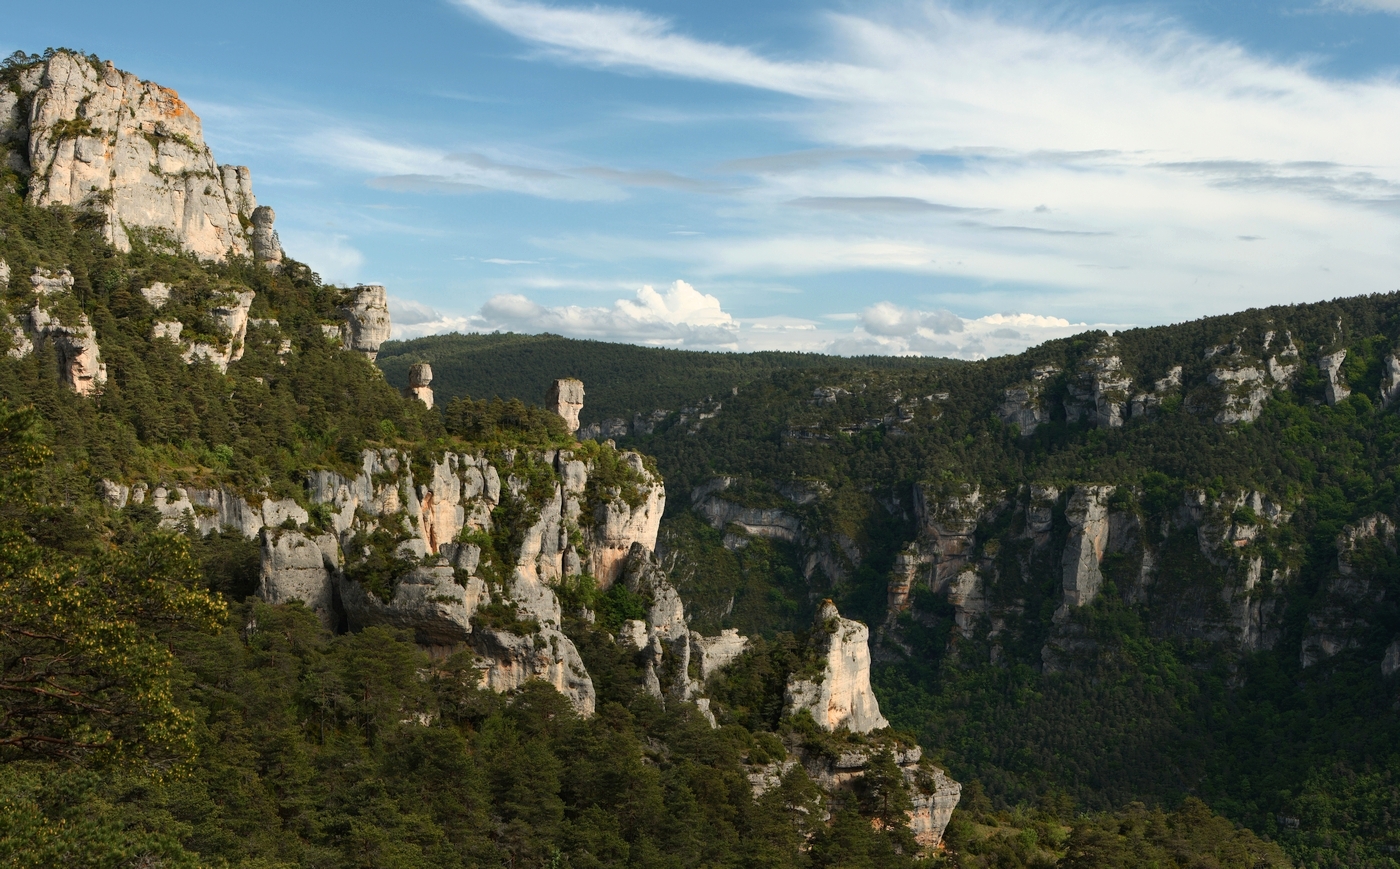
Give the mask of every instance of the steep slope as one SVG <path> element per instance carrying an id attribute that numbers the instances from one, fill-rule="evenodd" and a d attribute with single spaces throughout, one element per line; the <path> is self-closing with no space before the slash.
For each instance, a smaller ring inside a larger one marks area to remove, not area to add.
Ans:
<path id="1" fill-rule="evenodd" d="M 1400 424 L 1393 409 L 1400 358 L 1400 294 L 1247 311 L 1173 326 L 1076 336 L 1010 357 L 954 366 L 848 364 L 761 373 L 729 395 L 681 400 L 641 393 L 616 415 L 648 422 L 597 433 L 653 455 L 674 492 L 657 546 L 699 629 L 769 635 L 807 624 L 827 597 L 877 630 L 875 685 L 890 720 L 916 729 L 963 780 L 979 779 L 999 802 L 1034 802 L 1053 790 L 1095 807 L 1197 794 L 1310 860 L 1388 866 L 1394 798 L 1400 623 L 1393 523 L 1399 514 Z"/>
<path id="2" fill-rule="evenodd" d="M 938 848 L 960 789 L 907 735 L 891 731 L 872 692 L 867 628 L 831 612 L 799 633 L 810 638 L 763 700 L 782 714 L 751 729 L 716 692 L 726 673 L 761 658 L 738 633 L 692 631 L 684 604 L 655 553 L 666 488 L 650 457 L 575 436 L 583 384 L 558 380 L 553 411 L 510 401 L 433 400 L 430 374 L 419 367 L 410 390 L 395 390 L 372 365 L 390 327 L 384 286 L 329 287 L 301 263 L 216 232 L 217 200 L 191 223 L 189 191 L 108 170 L 111 195 L 52 198 L 90 162 L 142 156 L 124 123 L 151 110 L 197 134 L 197 122 L 170 92 L 71 51 L 8 61 L 12 123 L 0 193 L 0 637 L 0 826 L 0 856 L 6 863 L 316 865 L 683 865 L 699 854 L 712 865 L 809 866 L 809 851 L 832 865 L 860 856 L 901 867 Z M 164 130 L 184 150 L 213 160 L 189 132 Z M 144 201 L 151 224 L 124 210 Z"/>

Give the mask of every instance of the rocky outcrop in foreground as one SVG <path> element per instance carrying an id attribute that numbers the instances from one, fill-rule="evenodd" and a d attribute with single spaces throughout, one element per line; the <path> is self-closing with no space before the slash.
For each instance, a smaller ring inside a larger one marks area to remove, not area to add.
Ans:
<path id="1" fill-rule="evenodd" d="M 870 686 L 869 630 L 864 624 L 841 617 L 834 604 L 827 599 L 819 610 L 812 634 L 812 646 L 820 670 L 810 676 L 803 674 L 790 680 L 786 689 L 786 708 L 791 715 L 805 710 L 821 728 L 830 731 L 846 728 L 855 734 L 888 728 L 889 723 L 880 712 L 878 703 Z"/>
<path id="2" fill-rule="evenodd" d="M 226 527 L 262 540 L 261 597 L 271 602 L 301 600 L 329 626 L 353 630 L 376 624 L 411 630 L 420 644 L 439 657 L 467 647 L 480 657 L 482 684 L 497 690 L 514 689 L 530 678 L 544 678 L 571 699 L 581 714 L 592 714 L 593 686 L 572 642 L 560 631 L 562 620 L 555 584 L 588 571 L 605 585 L 619 578 L 627 561 L 644 562 L 654 548 L 665 488 L 633 453 L 618 458 L 635 475 L 636 503 L 628 503 L 621 493 L 590 486 L 591 463 L 568 451 L 509 451 L 500 455 L 446 453 L 415 479 L 412 457 L 389 449 L 364 451 L 358 472 L 353 477 L 324 469 L 308 476 L 308 497 L 317 518 L 295 501 L 251 498 L 223 488 L 151 486 L 103 481 L 102 496 L 113 507 L 150 502 L 170 527 L 187 523 L 203 533 Z M 493 511 L 504 505 L 524 518 L 516 553 L 496 553 L 492 547 Z M 689 633 L 682 612 L 667 629 L 678 635 L 673 647 L 688 654 Z M 662 604 L 669 583 L 653 583 Z M 688 674 L 688 657 L 678 673 Z"/>
<path id="3" fill-rule="evenodd" d="M 253 253 L 248 230 L 257 207 L 247 167 L 217 165 L 202 137 L 202 122 L 174 91 L 79 54 L 62 51 L 20 72 L 15 89 L 0 91 L 0 142 L 10 146 L 10 166 L 28 177 L 29 201 L 37 206 L 60 205 L 97 212 L 103 217 L 103 233 L 118 249 L 130 250 L 132 232 L 157 233 L 206 260 Z M 272 235 L 270 209 L 264 216 L 264 235 Z"/>

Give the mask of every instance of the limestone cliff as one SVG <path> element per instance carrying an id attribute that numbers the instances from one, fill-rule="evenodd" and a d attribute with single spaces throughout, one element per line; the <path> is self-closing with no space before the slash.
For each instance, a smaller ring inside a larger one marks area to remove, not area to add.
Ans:
<path id="1" fill-rule="evenodd" d="M 479 656 L 482 685 L 509 691 L 531 678 L 545 679 L 570 698 L 581 714 L 591 714 L 595 700 L 591 681 L 571 641 L 560 631 L 562 616 L 554 586 L 595 566 L 611 583 L 629 564 L 650 565 L 665 489 L 634 453 L 619 457 L 644 495 L 633 505 L 620 494 L 590 485 L 593 463 L 568 451 L 445 454 L 416 474 L 412 457 L 392 449 L 365 450 L 355 476 L 320 469 L 308 475 L 307 498 L 317 517 L 292 499 L 251 498 L 221 487 L 174 487 L 102 481 L 99 493 L 112 508 L 148 502 L 171 528 L 187 525 L 203 533 L 227 527 L 263 541 L 259 595 L 270 602 L 302 601 L 331 628 L 355 630 L 374 624 L 410 630 L 421 645 L 440 657 L 465 647 Z M 680 600 L 662 574 L 646 580 L 645 592 L 655 601 L 650 627 L 660 647 L 679 662 L 667 694 L 689 700 L 699 689 L 689 676 L 691 637 Z M 520 518 L 512 553 L 492 549 L 493 511 L 503 506 Z M 715 646 L 699 656 L 710 673 L 734 657 L 734 639 L 714 638 Z M 633 584 L 643 583 L 645 570 L 638 566 Z M 371 566 L 393 564 L 390 574 Z"/>
<path id="2" fill-rule="evenodd" d="M 0 140 L 10 145 L 10 164 L 28 178 L 28 200 L 35 205 L 62 205 L 95 211 L 102 216 L 105 236 L 120 250 L 129 250 L 133 231 L 158 233 L 204 259 L 252 253 L 247 227 L 257 206 L 246 167 L 218 166 L 203 139 L 201 121 L 174 91 L 79 54 L 61 51 L 20 73 L 16 89 L 0 92 Z"/>
<path id="3" fill-rule="evenodd" d="M 1081 360 L 1074 377 L 1068 383 L 1069 398 L 1065 404 L 1067 420 L 1074 422 L 1084 419 L 1101 428 L 1114 428 L 1122 426 L 1128 414 L 1132 381 L 1123 368 L 1116 338 L 1109 337 L 1101 340 L 1090 355 Z"/>
<path id="4" fill-rule="evenodd" d="M 788 681 L 785 701 L 788 712 L 808 711 L 820 727 L 830 731 L 845 728 L 858 734 L 888 728 L 889 723 L 880 712 L 878 702 L 870 686 L 869 630 L 864 624 L 841 617 L 834 604 L 828 600 L 820 608 L 812 635 L 812 649 L 820 669 L 812 678 L 801 675 Z"/>
<path id="5" fill-rule="evenodd" d="M 346 292 L 344 302 L 336 309 L 340 322 L 338 332 L 345 348 L 363 353 L 369 361 L 374 362 L 381 345 L 390 338 L 391 324 L 385 288 L 380 284 L 358 285 Z"/>

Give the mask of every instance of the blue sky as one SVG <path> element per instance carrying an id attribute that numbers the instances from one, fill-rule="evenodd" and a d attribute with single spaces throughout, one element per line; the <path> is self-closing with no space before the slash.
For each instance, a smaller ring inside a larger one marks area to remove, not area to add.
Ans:
<path id="1" fill-rule="evenodd" d="M 534 2 L 506 0 L 376 3 L 115 4 L 74 1 L 59 14 L 34 4 L 5 16 L 9 48 L 78 47 L 179 91 L 200 116 L 217 161 L 250 165 L 259 202 L 274 206 L 286 249 L 333 281 L 385 283 L 392 297 L 396 334 L 505 329 L 711 349 L 782 349 L 979 356 L 1003 353 L 1094 325 L 1149 325 L 1260 305 L 1400 289 L 1400 0 L 1113 3 Z"/>

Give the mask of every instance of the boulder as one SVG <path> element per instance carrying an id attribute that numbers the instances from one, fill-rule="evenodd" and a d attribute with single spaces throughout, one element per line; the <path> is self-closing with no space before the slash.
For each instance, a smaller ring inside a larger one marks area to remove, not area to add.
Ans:
<path id="1" fill-rule="evenodd" d="M 481 686 L 500 693 L 516 690 L 532 679 L 540 679 L 552 685 L 570 700 L 579 716 L 590 717 L 595 710 L 597 694 L 574 644 L 564 634 L 553 628 L 543 627 L 536 633 L 525 636 L 487 627 L 473 632 L 470 646 L 478 657 Z"/>
<path id="2" fill-rule="evenodd" d="M 812 633 L 811 650 L 817 661 L 819 675 L 814 679 L 795 676 L 789 680 L 785 693 L 785 706 L 788 715 L 807 710 L 819 727 L 830 731 L 846 728 L 855 733 L 866 733 L 888 727 L 889 723 L 880 712 L 878 703 L 870 686 L 869 630 L 864 624 L 841 617 L 834 604 L 827 599 L 819 610 Z"/>
<path id="3" fill-rule="evenodd" d="M 149 287 L 139 289 L 141 294 L 152 308 L 159 310 L 170 301 L 171 293 L 171 288 L 162 282 L 156 281 Z"/>
<path id="4" fill-rule="evenodd" d="M 740 634 L 737 629 L 729 628 L 722 630 L 720 635 L 715 637 L 705 637 L 695 632 L 690 634 L 693 657 L 698 663 L 700 683 L 705 683 L 713 675 L 729 665 L 747 650 L 749 643 L 748 638 Z"/>
<path id="5" fill-rule="evenodd" d="M 262 550 L 258 594 L 266 602 L 276 604 L 299 600 L 315 613 L 328 628 L 334 625 L 335 574 L 339 566 L 339 548 L 334 538 L 327 534 L 314 539 L 298 531 L 264 528 L 261 534 Z"/>
<path id="6" fill-rule="evenodd" d="M 467 641 L 473 630 L 471 620 L 478 608 L 491 600 L 485 581 L 473 576 L 459 581 L 452 565 L 439 564 L 432 566 L 417 565 L 397 579 L 391 599 L 386 603 L 356 583 L 345 581 L 342 586 L 341 596 L 350 629 L 355 630 L 372 625 L 384 625 L 409 631 L 420 646 L 452 648 Z"/>

